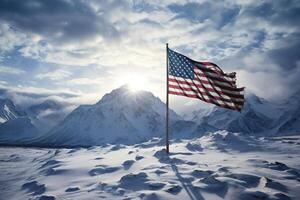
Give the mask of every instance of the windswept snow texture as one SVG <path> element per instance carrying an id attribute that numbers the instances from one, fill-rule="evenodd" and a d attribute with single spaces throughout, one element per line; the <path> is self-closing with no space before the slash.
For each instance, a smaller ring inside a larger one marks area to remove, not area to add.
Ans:
<path id="1" fill-rule="evenodd" d="M 0 199 L 7 200 L 40 199 L 154 199 L 170 200 L 174 199 L 211 200 L 225 199 L 230 200 L 283 200 L 287 199 L 296 200 L 300 197 L 300 136 L 287 137 L 259 138 L 219 131 L 215 133 L 208 134 L 198 139 L 173 142 L 170 147 L 171 152 L 168 156 L 161 145 L 161 141 L 157 139 L 135 145 L 110 145 L 87 148 L 59 149 L 19 148 L 0 148 Z"/>
<path id="2" fill-rule="evenodd" d="M 25 112 L 17 107 L 11 100 L 7 99 L 0 99 L 0 144 L 21 144 L 24 142 L 22 141 L 30 140 L 38 136 L 38 131 L 36 127 L 32 124 L 30 119 Z"/>
<path id="3" fill-rule="evenodd" d="M 151 92 L 142 91 L 134 93 L 128 90 L 126 86 L 117 89 L 108 94 L 104 95 L 102 99 L 97 103 L 93 105 L 81 105 L 67 116 L 64 121 L 52 130 L 45 136 L 36 141 L 35 144 L 42 144 L 60 146 L 90 146 L 108 143 L 131 144 L 142 141 L 146 141 L 154 137 L 161 137 L 163 132 L 165 131 L 165 104 L 157 97 L 155 97 Z M 182 129 L 184 125 L 188 125 L 192 127 L 196 128 L 196 124 L 192 122 L 181 121 L 183 126 L 176 128 L 176 133 L 178 134 L 191 129 Z M 170 112 L 171 123 L 182 119 L 177 115 L 174 111 Z"/>

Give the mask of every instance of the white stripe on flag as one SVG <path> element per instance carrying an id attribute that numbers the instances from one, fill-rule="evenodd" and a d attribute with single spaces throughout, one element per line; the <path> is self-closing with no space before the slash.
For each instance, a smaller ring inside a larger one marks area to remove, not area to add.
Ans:
<path id="1" fill-rule="evenodd" d="M 201 82 L 196 80 L 186 79 L 183 78 L 170 75 L 169 74 L 169 78 L 175 79 L 181 81 L 186 81 L 184 82 L 195 84 L 196 86 L 199 85 L 197 86 L 202 86 L 202 85 L 206 88 L 214 89 L 220 92 L 224 91 L 225 92 L 231 94 L 239 95 L 243 95 L 245 93 L 242 91 L 234 91 L 230 90 L 222 89 L 218 86 L 212 86 L 211 84 L 201 83 Z"/>

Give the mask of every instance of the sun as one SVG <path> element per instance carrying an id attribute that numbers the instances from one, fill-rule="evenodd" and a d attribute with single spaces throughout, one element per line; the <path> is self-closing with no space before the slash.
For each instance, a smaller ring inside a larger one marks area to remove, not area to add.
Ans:
<path id="1" fill-rule="evenodd" d="M 146 78 L 142 76 L 134 75 L 130 75 L 125 78 L 124 77 L 123 84 L 129 85 L 128 86 L 129 90 L 132 92 L 136 92 L 142 90 L 147 90 L 147 88 L 149 85 L 149 84 Z"/>

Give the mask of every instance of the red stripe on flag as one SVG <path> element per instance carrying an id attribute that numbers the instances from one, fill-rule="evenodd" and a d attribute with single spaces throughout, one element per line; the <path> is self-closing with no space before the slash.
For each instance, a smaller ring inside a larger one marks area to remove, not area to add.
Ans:
<path id="1" fill-rule="evenodd" d="M 209 92 L 202 91 L 194 89 L 190 87 L 191 88 L 186 88 L 178 86 L 173 85 L 169 85 L 169 88 L 179 89 L 183 91 L 189 91 L 197 93 L 201 93 L 201 94 L 209 96 L 211 98 L 216 99 L 214 100 L 219 100 L 231 103 L 231 102 L 239 105 L 243 105 L 244 103 L 243 104 L 243 99 L 240 99 L 240 102 L 238 99 L 234 98 L 226 99 L 220 96 L 211 95 Z M 217 94 L 219 95 L 220 94 L 216 93 Z"/>
<path id="2" fill-rule="evenodd" d="M 226 108 L 238 110 L 240 111 L 244 103 L 244 88 L 237 88 L 236 83 L 236 73 L 224 73 L 220 67 L 214 63 L 208 62 L 201 62 L 195 61 L 185 56 L 174 51 L 168 49 L 171 55 L 168 57 L 172 73 L 170 73 L 167 80 L 169 85 L 168 88 L 170 94 L 200 99 L 206 102 L 211 103 Z"/>
<path id="3" fill-rule="evenodd" d="M 225 104 L 221 104 L 216 102 L 210 101 L 202 98 L 198 95 L 194 94 L 187 94 L 183 92 L 181 92 L 169 91 L 169 94 L 177 95 L 179 96 L 183 96 L 191 98 L 195 98 L 205 101 L 205 102 L 214 104 L 224 108 L 233 109 L 240 111 L 241 109 L 241 107 L 237 106 L 230 106 Z"/>
<path id="4" fill-rule="evenodd" d="M 226 89 L 229 91 L 234 93 L 235 92 L 243 92 L 244 90 L 244 88 L 231 88 L 227 89 L 226 87 L 222 86 L 219 86 L 218 84 L 218 86 L 222 92 L 222 88 L 226 90 Z M 178 80 L 174 78 L 169 78 L 168 80 L 173 82 L 185 84 L 189 82 L 185 81 Z M 200 84 L 194 83 L 192 84 L 198 87 L 202 87 L 206 89 L 210 89 L 211 88 L 204 87 Z M 212 85 L 211 84 L 210 82 L 207 82 L 205 83 L 204 84 Z M 204 82 L 202 80 L 198 81 L 201 82 L 203 83 Z M 211 90 L 214 91 L 216 90 Z M 237 93 L 236 95 L 238 95 Z"/>

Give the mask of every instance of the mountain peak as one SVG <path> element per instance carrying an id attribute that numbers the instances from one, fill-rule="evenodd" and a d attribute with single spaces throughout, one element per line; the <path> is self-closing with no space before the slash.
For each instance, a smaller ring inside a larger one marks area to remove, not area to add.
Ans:
<path id="1" fill-rule="evenodd" d="M 44 137 L 39 140 L 39 142 L 53 143 L 57 145 L 69 145 L 73 146 L 80 145 L 86 146 L 107 143 L 134 143 L 147 140 L 153 137 L 160 137 L 165 130 L 165 116 L 166 106 L 159 98 L 154 96 L 151 92 L 145 91 L 132 92 L 126 84 L 104 95 L 100 101 L 93 105 L 88 105 L 80 106 L 68 115 L 61 124 L 55 127 Z M 182 119 L 174 111 L 170 110 L 170 123 Z"/>
<path id="2" fill-rule="evenodd" d="M 12 101 L 12 100 L 5 98 L 4 99 L 0 99 L 0 108 L 3 108 L 5 104 L 6 105 L 10 107 L 15 105 L 14 104 Z"/>
<path id="3" fill-rule="evenodd" d="M 255 94 L 250 92 L 251 93 L 246 93 L 246 103 L 250 103 L 249 102 L 253 104 L 261 104 L 266 103 L 266 100 L 264 98 L 260 97 Z"/>
<path id="4" fill-rule="evenodd" d="M 15 119 L 19 117 L 26 116 L 26 113 L 22 110 L 18 109 L 17 105 L 16 107 L 12 100 L 6 98 L 4 99 L 0 99 L 0 124 L 12 119 Z"/>
<path id="5" fill-rule="evenodd" d="M 63 109 L 64 105 L 61 103 L 51 99 L 46 99 L 46 100 L 38 104 L 37 104 L 30 106 L 28 110 L 31 112 L 29 113 L 34 113 L 36 115 L 40 113 L 42 111 L 44 111 L 48 109 L 55 110 Z"/>
<path id="6" fill-rule="evenodd" d="M 126 104 L 127 104 L 133 101 L 146 102 L 148 102 L 155 99 L 157 101 L 159 100 L 160 102 L 159 98 L 155 97 L 151 92 L 143 90 L 135 91 L 133 91 L 131 90 L 129 85 L 127 84 L 125 84 L 118 88 L 113 90 L 109 93 L 105 94 L 102 98 L 97 104 L 103 103 Z"/>

